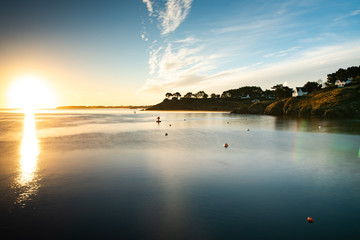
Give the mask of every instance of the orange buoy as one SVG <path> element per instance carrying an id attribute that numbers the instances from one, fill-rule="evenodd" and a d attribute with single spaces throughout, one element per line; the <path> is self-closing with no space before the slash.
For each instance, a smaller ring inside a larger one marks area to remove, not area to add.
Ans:
<path id="1" fill-rule="evenodd" d="M 313 218 L 312 217 L 308 217 L 307 220 L 310 224 L 311 223 L 313 222 Z"/>
<path id="2" fill-rule="evenodd" d="M 226 144 L 225 142 L 224 147 L 227 148 L 228 146 L 227 142 Z"/>

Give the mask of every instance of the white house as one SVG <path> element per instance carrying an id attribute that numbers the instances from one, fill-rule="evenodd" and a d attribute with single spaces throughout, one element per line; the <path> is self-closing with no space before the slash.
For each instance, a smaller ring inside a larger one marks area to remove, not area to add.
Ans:
<path id="1" fill-rule="evenodd" d="M 346 83 L 345 81 L 336 80 L 335 83 L 336 86 L 339 87 L 343 87 L 347 84 Z"/>
<path id="2" fill-rule="evenodd" d="M 338 80 L 335 81 L 335 86 L 340 87 L 344 87 L 346 85 L 350 84 L 352 82 L 352 78 L 348 78 L 346 81 L 342 81 Z"/>
<path id="3" fill-rule="evenodd" d="M 293 93 L 292 94 L 293 98 L 294 97 L 302 96 L 308 94 L 308 92 L 306 92 L 306 89 L 301 87 L 296 87 Z"/>
<path id="4" fill-rule="evenodd" d="M 246 96 L 242 96 L 241 99 L 249 99 L 250 97 L 248 93 Z"/>

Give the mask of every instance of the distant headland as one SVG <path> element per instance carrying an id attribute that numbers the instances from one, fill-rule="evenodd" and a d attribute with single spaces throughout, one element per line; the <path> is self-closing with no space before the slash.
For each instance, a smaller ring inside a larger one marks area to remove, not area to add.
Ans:
<path id="1" fill-rule="evenodd" d="M 204 91 L 200 91 L 194 94 L 190 92 L 181 97 L 179 92 L 173 93 L 166 93 L 164 101 L 145 110 L 162 110 L 217 111 L 229 111 L 233 113 L 244 114 L 262 114 L 278 116 L 301 117 L 345 118 L 360 118 L 360 67 L 355 66 L 344 69 L 340 69 L 334 73 L 328 74 L 325 84 L 320 80 L 316 82 L 308 82 L 303 86 L 292 89 L 287 86 L 280 84 L 274 86 L 269 90 L 263 91 L 260 87 L 252 86 L 247 86 L 225 91 L 220 95 L 214 93 L 209 96 Z"/>

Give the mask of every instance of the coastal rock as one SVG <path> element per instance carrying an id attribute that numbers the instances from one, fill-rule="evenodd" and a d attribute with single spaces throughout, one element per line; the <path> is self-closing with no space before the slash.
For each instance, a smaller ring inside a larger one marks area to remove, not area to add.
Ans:
<path id="1" fill-rule="evenodd" d="M 264 113 L 268 115 L 281 116 L 283 115 L 283 112 L 284 102 L 280 100 L 275 102 L 274 102 L 268 105 L 265 110 Z"/>

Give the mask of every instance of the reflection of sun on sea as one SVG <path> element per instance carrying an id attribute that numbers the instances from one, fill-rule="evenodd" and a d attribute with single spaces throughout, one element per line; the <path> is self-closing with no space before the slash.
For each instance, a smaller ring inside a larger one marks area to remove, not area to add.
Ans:
<path id="1" fill-rule="evenodd" d="M 18 183 L 23 186 L 27 185 L 28 183 L 32 181 L 34 177 L 34 173 L 36 169 L 37 161 L 37 157 L 39 153 L 38 142 L 36 134 L 36 129 L 34 115 L 31 113 L 26 113 L 24 121 L 24 127 L 23 138 L 21 144 L 20 152 L 21 156 L 20 163 L 20 176 L 18 180 Z"/>
<path id="2" fill-rule="evenodd" d="M 36 129 L 34 113 L 30 112 L 26 112 L 24 122 L 23 136 L 21 144 L 20 151 L 21 158 L 19 164 L 19 175 L 15 182 L 15 186 L 19 189 L 19 195 L 16 202 L 18 204 L 24 205 L 26 200 L 30 199 L 30 197 L 36 193 L 39 187 L 38 182 L 37 175 L 36 177 L 38 154 L 40 153 L 36 133 Z"/>
<path id="3" fill-rule="evenodd" d="M 39 187 L 38 178 L 36 174 L 37 168 L 37 163 L 39 152 L 40 154 L 36 132 L 35 116 L 34 114 L 36 108 L 54 108 L 54 98 L 47 86 L 38 79 L 31 77 L 24 77 L 15 82 L 9 92 L 9 97 L 10 107 L 15 108 L 22 108 L 25 114 L 24 123 L 23 136 L 20 149 L 21 158 L 19 164 L 19 175 L 15 182 L 15 187 L 19 190 L 19 195 L 16 202 L 19 204 L 24 205 L 26 200 L 29 200 L 32 195 L 36 194 Z"/>

